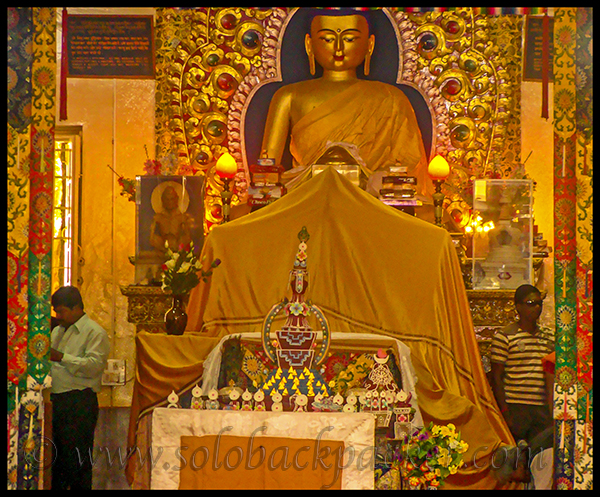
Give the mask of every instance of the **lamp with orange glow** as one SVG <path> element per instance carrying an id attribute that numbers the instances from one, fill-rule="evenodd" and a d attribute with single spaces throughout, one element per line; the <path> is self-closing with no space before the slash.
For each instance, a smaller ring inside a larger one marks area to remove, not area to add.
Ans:
<path id="1" fill-rule="evenodd" d="M 440 155 L 436 155 L 431 161 L 428 167 L 428 173 L 434 184 L 435 190 L 434 194 L 432 195 L 434 206 L 435 225 L 442 226 L 442 217 L 443 209 L 442 211 L 443 202 L 445 197 L 441 190 L 441 186 L 450 173 L 450 167 L 446 159 Z"/>
<path id="2" fill-rule="evenodd" d="M 237 164 L 233 156 L 227 152 L 220 156 L 220 157 L 217 161 L 215 168 L 215 173 L 223 180 L 224 188 L 221 194 L 223 209 L 223 222 L 228 222 L 230 219 L 230 206 L 233 193 L 230 189 L 230 183 L 237 172 Z"/>

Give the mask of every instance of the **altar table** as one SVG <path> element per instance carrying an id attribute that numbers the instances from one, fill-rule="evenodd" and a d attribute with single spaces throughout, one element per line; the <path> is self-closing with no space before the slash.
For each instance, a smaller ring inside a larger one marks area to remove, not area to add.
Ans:
<path id="1" fill-rule="evenodd" d="M 375 434 L 376 416 L 369 413 L 351 413 L 210 411 L 190 409 L 157 408 L 153 411 L 151 443 L 153 462 L 151 477 L 151 489 L 317 489 L 325 488 L 342 489 L 374 489 Z"/>

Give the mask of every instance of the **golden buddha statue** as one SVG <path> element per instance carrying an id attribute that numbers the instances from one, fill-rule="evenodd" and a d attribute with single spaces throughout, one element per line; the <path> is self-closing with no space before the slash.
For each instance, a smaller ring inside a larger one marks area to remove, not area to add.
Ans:
<path id="1" fill-rule="evenodd" d="M 367 19 L 360 14 L 336 16 L 323 14 L 314 16 L 311 23 L 310 34 L 305 35 L 305 47 L 309 60 L 311 74 L 315 74 L 317 61 L 323 69 L 322 77 L 290 84 L 279 89 L 272 98 L 265 126 L 262 149 L 279 164 L 288 138 L 291 133 L 290 149 L 293 159 L 293 168 L 284 173 L 282 179 L 289 191 L 310 177 L 311 167 L 333 144 L 347 143 L 360 153 L 362 171 L 367 178 L 382 176 L 387 167 L 398 161 L 408 168 L 408 174 L 417 177 L 419 193 L 433 192 L 427 173 L 427 158 L 415 113 L 407 97 L 400 89 L 386 83 L 357 78 L 357 68 L 364 62 L 364 73 L 368 75 L 375 42 L 375 35 L 370 35 Z M 379 190 L 376 186 L 370 189 L 372 194 Z"/>

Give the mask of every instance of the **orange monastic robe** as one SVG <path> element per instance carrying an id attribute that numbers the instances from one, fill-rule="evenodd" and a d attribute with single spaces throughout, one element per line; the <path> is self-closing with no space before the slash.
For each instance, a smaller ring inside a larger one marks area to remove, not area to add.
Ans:
<path id="1" fill-rule="evenodd" d="M 413 108 L 405 94 L 399 89 L 391 85 L 377 81 L 357 80 L 356 84 L 325 102 L 303 117 L 293 128 L 291 134 L 290 150 L 294 160 L 294 167 L 283 175 L 288 188 L 293 188 L 310 176 L 310 166 L 334 143 L 340 142 L 350 144 L 357 148 L 362 162 L 363 171 L 368 178 L 375 172 L 398 161 L 404 166 L 408 166 L 408 174 L 416 176 L 419 187 L 419 193 L 431 192 L 430 181 L 427 175 L 427 159 L 420 131 Z"/>

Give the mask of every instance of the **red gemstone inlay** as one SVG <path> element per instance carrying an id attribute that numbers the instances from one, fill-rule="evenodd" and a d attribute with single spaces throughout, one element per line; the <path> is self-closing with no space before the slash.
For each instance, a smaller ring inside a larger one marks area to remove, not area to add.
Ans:
<path id="1" fill-rule="evenodd" d="M 458 80 L 452 79 L 447 82 L 447 83 L 444 88 L 446 92 L 450 95 L 456 95 L 461 91 L 462 87 L 461 83 Z"/>
<path id="2" fill-rule="evenodd" d="M 229 30 L 234 28 L 237 22 L 237 21 L 236 17 L 232 14 L 227 14 L 223 16 L 221 20 L 221 24 L 224 28 Z"/>
<path id="3" fill-rule="evenodd" d="M 226 91 L 227 91 L 231 90 L 234 86 L 236 82 L 235 78 L 230 74 L 228 73 L 224 73 L 220 75 L 219 75 L 217 79 L 217 84 L 221 90 Z"/>
<path id="4" fill-rule="evenodd" d="M 447 33 L 448 32 L 452 34 L 457 34 L 460 30 L 460 26 L 458 22 L 454 21 L 449 21 L 446 26 Z"/>

